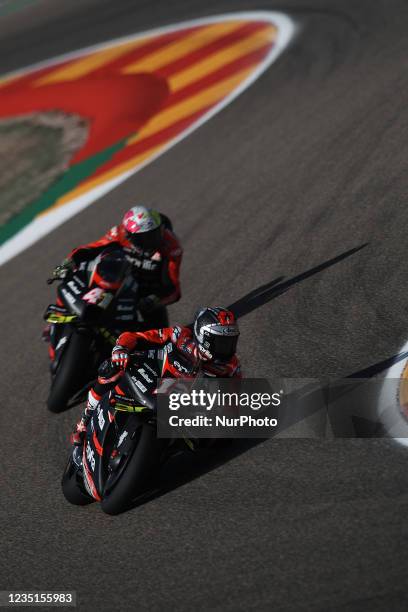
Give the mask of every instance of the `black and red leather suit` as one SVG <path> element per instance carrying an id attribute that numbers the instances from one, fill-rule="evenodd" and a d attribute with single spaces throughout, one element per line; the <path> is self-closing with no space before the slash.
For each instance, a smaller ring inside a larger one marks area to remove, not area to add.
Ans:
<path id="1" fill-rule="evenodd" d="M 136 348 L 155 345 L 158 347 L 171 342 L 176 350 L 180 351 L 183 355 L 192 360 L 197 361 L 199 357 L 198 349 L 190 327 L 177 326 L 141 332 L 125 332 L 118 337 L 117 344 L 131 352 Z M 201 361 L 201 369 L 207 376 L 222 377 L 241 377 L 241 370 L 239 361 L 237 356 L 233 355 L 231 359 L 226 362 L 216 361 Z"/>
<path id="2" fill-rule="evenodd" d="M 228 361 L 213 360 L 200 362 L 198 348 L 190 327 L 175 325 L 177 326 L 147 331 L 133 332 L 124 332 L 117 338 L 117 346 L 123 347 L 129 353 L 135 350 L 141 350 L 159 348 L 170 342 L 173 344 L 174 349 L 180 352 L 195 365 L 200 364 L 201 371 L 207 376 L 221 378 L 242 378 L 240 361 L 235 353 Z M 107 360 L 100 366 L 98 380 L 95 386 L 89 393 L 86 411 L 92 411 L 105 393 L 115 386 L 122 374 Z"/>
<path id="3" fill-rule="evenodd" d="M 166 217 L 162 216 L 165 221 L 161 246 L 153 252 L 145 252 L 131 243 L 127 238 L 125 229 L 122 224 L 113 227 L 101 238 L 93 242 L 77 247 L 70 253 L 70 257 L 77 267 L 82 262 L 92 260 L 101 252 L 109 246 L 122 248 L 133 265 L 135 275 L 139 284 L 139 292 L 141 297 L 151 298 L 157 310 L 175 302 L 181 298 L 180 281 L 180 269 L 183 251 L 179 241 L 166 222 Z M 149 315 L 149 323 L 155 327 L 155 323 Z"/>

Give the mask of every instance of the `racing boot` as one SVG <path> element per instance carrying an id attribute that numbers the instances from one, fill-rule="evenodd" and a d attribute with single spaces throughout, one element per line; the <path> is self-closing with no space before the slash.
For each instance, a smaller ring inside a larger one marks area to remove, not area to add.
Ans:
<path id="1" fill-rule="evenodd" d="M 81 417 L 81 418 L 75 426 L 70 438 L 72 446 L 81 446 L 85 438 L 87 427 L 93 412 L 98 406 L 103 394 L 113 387 L 122 376 L 124 372 L 113 365 L 110 360 L 105 360 L 100 366 L 98 370 L 98 378 L 95 387 L 89 391 L 86 407 Z"/>
<path id="2" fill-rule="evenodd" d="M 82 446 L 86 433 L 89 422 L 94 411 L 97 407 L 101 398 L 101 396 L 96 393 L 94 389 L 91 389 L 88 394 L 87 404 L 83 413 L 80 419 L 76 424 L 72 433 L 71 432 L 70 441 L 73 446 Z"/>

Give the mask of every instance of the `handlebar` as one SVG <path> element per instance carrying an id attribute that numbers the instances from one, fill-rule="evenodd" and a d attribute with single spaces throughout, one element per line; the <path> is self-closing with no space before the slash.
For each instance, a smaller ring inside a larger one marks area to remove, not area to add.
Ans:
<path id="1" fill-rule="evenodd" d="M 61 264 L 55 267 L 52 273 L 52 277 L 47 279 L 47 284 L 51 284 L 57 280 L 64 280 L 70 272 L 72 272 L 75 266 L 72 260 L 68 258 Z"/>
<path id="2" fill-rule="evenodd" d="M 149 355 L 148 354 L 149 351 L 146 350 L 142 351 L 134 351 L 131 353 L 129 353 L 129 357 L 132 358 L 145 358 Z M 128 365 L 124 371 L 123 369 L 123 375 L 128 374 L 128 366 L 132 364 L 128 363 Z M 110 361 L 113 367 L 114 366 L 116 365 L 110 359 Z M 117 369 L 120 370 L 120 366 L 116 366 Z"/>

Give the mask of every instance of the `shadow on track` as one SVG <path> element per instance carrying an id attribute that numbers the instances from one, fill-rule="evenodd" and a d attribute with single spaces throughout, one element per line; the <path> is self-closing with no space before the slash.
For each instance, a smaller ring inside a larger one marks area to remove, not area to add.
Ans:
<path id="1" fill-rule="evenodd" d="M 298 275 L 287 280 L 282 280 L 286 277 L 281 276 L 268 283 L 253 290 L 246 295 L 227 307 L 234 312 L 237 318 L 242 317 L 246 315 L 286 292 L 292 286 L 307 279 L 316 274 L 336 264 L 353 255 L 367 246 L 369 243 L 365 243 L 360 246 L 349 250 L 306 271 Z"/>
<path id="2" fill-rule="evenodd" d="M 196 453 L 186 452 L 181 452 L 166 463 L 161 470 L 157 489 L 150 494 L 135 501 L 129 509 L 161 496 L 221 466 L 253 448 L 257 445 L 266 441 L 265 439 L 241 439 L 239 440 L 231 440 L 231 443 L 223 447 L 209 450 L 201 450 Z M 233 311 L 237 318 L 244 316 L 286 292 L 290 287 L 319 273 L 355 254 L 366 247 L 368 243 L 364 243 L 322 263 L 296 276 L 286 280 L 281 276 L 253 290 L 227 307 Z M 317 391 L 321 393 L 321 388 L 317 389 L 313 384 L 311 389 L 305 390 L 307 396 Z"/>
<path id="3" fill-rule="evenodd" d="M 387 436 L 386 430 L 376 411 L 369 411 L 363 416 L 358 414 L 359 410 L 363 408 L 367 400 L 371 403 L 366 405 L 371 407 L 372 403 L 371 391 L 367 384 L 367 380 L 375 378 L 395 364 L 408 359 L 408 350 L 392 356 L 337 380 L 327 381 L 322 380 L 312 382 L 293 392 L 292 397 L 297 398 L 301 406 L 301 411 L 295 411 L 286 416 L 286 428 L 290 427 L 322 410 L 327 410 L 327 415 L 332 414 L 335 418 L 330 417 L 333 437 L 338 438 L 375 438 Z M 357 396 L 359 407 L 355 406 L 357 414 L 349 413 L 345 405 L 339 407 L 345 408 L 336 414 L 333 408 L 338 402 L 346 401 L 356 404 L 356 399 L 352 396 L 360 390 L 360 396 Z M 376 393 L 376 398 L 373 405 L 377 405 L 379 394 L 378 390 L 382 388 L 385 378 L 378 378 L 378 387 L 371 387 Z M 322 404 L 322 398 L 325 398 L 325 405 Z M 361 390 L 365 393 L 361 395 Z"/>
<path id="4" fill-rule="evenodd" d="M 267 440 L 268 439 L 239 439 L 223 441 L 222 447 L 210 449 L 203 449 L 196 452 L 192 452 L 187 450 L 179 453 L 168 460 L 162 468 L 154 490 L 140 496 L 129 506 L 128 511 L 163 496 L 172 491 L 216 469 L 229 462 Z"/>
<path id="5" fill-rule="evenodd" d="M 163 467 L 161 471 L 157 489 L 153 493 L 141 498 L 132 505 L 129 510 L 137 506 L 162 496 L 205 474 L 211 472 L 269 439 L 241 439 L 232 441 L 221 448 L 206 450 L 201 450 L 197 453 L 185 452 L 172 457 Z M 332 384 L 339 385 L 334 393 L 331 389 L 331 400 L 335 401 L 358 388 L 362 380 L 374 377 L 385 371 L 393 365 L 408 358 L 408 351 L 395 355 L 348 375 Z M 320 395 L 329 393 L 330 387 L 323 385 L 312 383 L 295 392 L 306 401 L 308 406 L 302 415 L 302 419 L 309 417 L 320 409 Z M 351 437 L 368 438 L 384 437 L 385 433 L 383 426 L 377 419 L 369 419 L 357 416 L 351 418 L 354 433 Z M 335 437 L 350 437 L 348 433 L 338 431 L 333 433 Z M 293 415 L 293 422 L 287 422 L 286 427 L 297 423 L 298 415 Z M 280 282 L 279 278 L 263 287 L 271 287 Z M 258 289 L 244 297 L 251 299 L 256 296 Z M 351 379 L 355 379 L 355 384 L 346 382 Z"/>
<path id="6" fill-rule="evenodd" d="M 348 378 L 370 378 L 375 376 L 383 372 L 404 359 L 408 359 L 408 351 L 401 353 L 397 354 L 386 359 L 371 365 L 363 369 L 351 374 L 346 377 Z"/>

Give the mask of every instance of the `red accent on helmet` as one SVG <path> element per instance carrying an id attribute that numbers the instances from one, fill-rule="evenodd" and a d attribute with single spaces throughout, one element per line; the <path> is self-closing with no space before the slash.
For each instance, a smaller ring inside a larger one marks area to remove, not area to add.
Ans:
<path id="1" fill-rule="evenodd" d="M 133 233 L 137 233 L 140 229 L 140 225 L 137 223 L 131 210 L 129 210 L 124 216 L 123 221 L 123 225 L 127 232 L 131 234 Z M 144 215 L 138 215 L 139 218 Z"/>
<path id="2" fill-rule="evenodd" d="M 218 313 L 218 321 L 219 321 L 221 325 L 228 325 L 233 324 L 235 323 L 235 319 L 234 315 L 231 311 L 227 310 L 223 310 Z"/>

